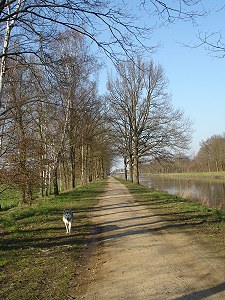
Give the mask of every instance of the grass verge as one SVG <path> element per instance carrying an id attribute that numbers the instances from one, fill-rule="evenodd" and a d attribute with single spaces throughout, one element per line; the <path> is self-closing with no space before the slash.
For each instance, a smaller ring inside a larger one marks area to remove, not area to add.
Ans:
<path id="1" fill-rule="evenodd" d="M 218 257 L 224 260 L 225 258 L 225 212 L 216 209 L 210 208 L 197 202 L 163 192 L 154 190 L 154 189 L 132 183 L 119 178 L 116 178 L 127 187 L 134 198 L 136 200 L 148 208 L 167 222 L 166 228 L 169 230 L 178 230 L 190 234 L 197 239 L 212 251 L 216 251 Z"/>
<path id="2" fill-rule="evenodd" d="M 14 188 L 10 188 L 4 185 L 0 185 L 0 200 L 1 210 L 6 210 L 11 208 L 17 206 L 20 200 L 21 196 L 21 192 L 18 190 Z"/>
<path id="3" fill-rule="evenodd" d="M 107 182 L 104 180 L 91 183 L 86 186 L 78 188 L 71 192 L 64 193 L 57 197 L 43 201 L 30 207 L 18 207 L 0 213 L 0 221 L 2 225 L 0 229 L 1 240 L 0 249 L 0 298 L 6 300 L 21 300 L 36 299 L 53 300 L 69 299 L 68 292 L 71 288 L 69 284 L 74 276 L 79 265 L 79 259 L 86 245 L 88 236 L 91 230 L 91 224 L 88 218 L 88 213 L 98 201 L 98 197 L 104 192 Z M 74 211 L 75 219 L 71 235 L 66 235 L 65 227 L 62 221 L 62 211 L 66 208 L 70 208 Z M 75 298 L 75 295 L 71 295 L 71 299 Z"/>
<path id="4" fill-rule="evenodd" d="M 154 174 L 144 173 L 147 177 L 148 175 L 155 176 L 168 177 L 172 178 L 187 179 L 203 179 L 208 180 L 225 181 L 225 171 L 222 171 L 218 172 L 191 172 L 185 173 L 187 172 L 177 173 L 160 173 Z"/>

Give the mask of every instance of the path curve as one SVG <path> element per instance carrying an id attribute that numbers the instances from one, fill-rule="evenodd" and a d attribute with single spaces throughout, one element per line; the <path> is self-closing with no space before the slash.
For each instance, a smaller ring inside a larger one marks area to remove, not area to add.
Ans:
<path id="1" fill-rule="evenodd" d="M 85 284 L 81 286 L 76 299 L 100 300 L 104 299 L 132 299 L 173 300 L 204 299 L 225 299 L 225 271 L 219 262 L 209 253 L 202 248 L 188 236 L 182 233 L 171 233 L 165 229 L 165 223 L 157 216 L 138 203 L 134 201 L 126 187 L 114 179 L 110 177 L 107 191 L 102 197 L 98 205 L 93 212 L 93 220 L 101 230 L 100 236 L 95 237 L 101 241 L 98 253 L 91 260 L 87 271 Z"/>

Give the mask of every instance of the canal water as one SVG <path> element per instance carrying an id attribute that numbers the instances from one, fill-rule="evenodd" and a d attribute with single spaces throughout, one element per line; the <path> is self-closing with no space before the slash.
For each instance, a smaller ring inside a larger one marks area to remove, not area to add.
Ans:
<path id="1" fill-rule="evenodd" d="M 148 187 L 152 187 L 159 190 L 163 191 L 167 191 L 168 193 L 173 194 L 179 195 L 185 198 L 190 198 L 188 199 L 196 200 L 211 207 L 220 209 L 225 210 L 225 183 L 220 180 L 216 179 L 211 180 L 209 179 L 197 179 L 171 178 L 163 176 L 157 175 L 151 175 L 147 176 L 140 176 L 140 183 Z"/>

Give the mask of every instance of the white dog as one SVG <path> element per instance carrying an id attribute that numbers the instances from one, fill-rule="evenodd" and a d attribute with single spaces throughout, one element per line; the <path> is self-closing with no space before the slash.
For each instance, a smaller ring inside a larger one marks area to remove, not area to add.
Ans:
<path id="1" fill-rule="evenodd" d="M 73 212 L 71 210 L 67 209 L 68 210 L 64 210 L 63 215 L 63 221 L 65 224 L 66 229 L 66 233 L 70 234 L 71 233 L 71 229 L 73 218 Z"/>

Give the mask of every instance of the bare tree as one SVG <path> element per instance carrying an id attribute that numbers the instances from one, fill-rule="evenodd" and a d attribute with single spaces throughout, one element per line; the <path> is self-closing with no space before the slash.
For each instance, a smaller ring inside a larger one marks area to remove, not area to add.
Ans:
<path id="1" fill-rule="evenodd" d="M 10 63 L 12 67 L 6 75 L 5 90 L 3 96 L 5 110 L 0 119 L 1 133 L 1 160 L 12 172 L 12 177 L 23 192 L 23 202 L 31 202 L 33 195 L 33 189 L 40 187 L 42 196 L 48 195 L 51 191 L 52 184 L 56 195 L 64 188 L 75 187 L 75 178 L 81 177 L 81 182 L 85 183 L 96 178 L 100 178 L 108 174 L 112 156 L 108 136 L 107 115 L 102 99 L 98 96 L 96 78 L 99 65 L 96 60 L 88 53 L 88 49 L 82 35 L 67 31 L 57 36 L 57 39 L 53 40 L 45 54 L 45 67 L 39 64 L 34 56 L 25 57 Z"/>
<path id="2" fill-rule="evenodd" d="M 72 30 L 85 36 L 107 55 L 111 59 L 115 62 L 122 55 L 130 55 L 139 47 L 146 50 L 152 50 L 155 46 L 147 47 L 143 42 L 145 38 L 149 36 L 155 24 L 148 26 L 139 26 L 136 12 L 127 11 L 126 7 L 128 6 L 124 0 L 116 4 L 112 1 L 98 0 L 67 1 L 7 0 L 0 2 L 0 28 L 4 33 L 1 43 L 2 50 L 0 56 L 1 60 L 0 81 L 0 107 L 2 107 L 1 102 L 2 91 L 4 84 L 4 78 L 7 67 L 7 57 L 14 58 L 25 53 L 32 53 L 36 55 L 41 59 L 41 54 L 49 40 L 66 28 Z M 193 20 L 204 13 L 200 10 L 191 8 L 196 7 L 201 0 L 182 0 L 172 3 L 166 0 L 162 1 L 156 0 L 139 1 L 140 8 L 144 8 L 143 12 L 150 14 L 151 18 L 156 15 L 164 22 L 173 22 L 176 20 Z M 16 43 L 19 35 L 23 48 L 17 49 L 10 47 Z"/>
<path id="3" fill-rule="evenodd" d="M 149 158 L 157 155 L 159 157 L 168 156 L 179 150 L 187 148 L 191 138 L 190 133 L 191 123 L 184 118 L 184 114 L 179 110 L 174 109 L 169 100 L 169 96 L 166 92 L 167 82 L 161 65 L 155 65 L 152 61 L 148 63 L 143 62 L 139 56 L 136 60 L 129 60 L 118 65 L 118 77 L 115 79 L 110 79 L 108 83 L 109 99 L 112 105 L 112 109 L 118 121 L 122 117 L 123 123 L 120 122 L 120 126 L 115 127 L 117 132 L 123 130 L 123 134 L 127 135 L 129 132 L 124 125 L 126 120 L 128 120 L 131 134 L 128 134 L 127 139 L 132 139 L 132 152 L 128 155 L 132 155 L 133 165 L 133 174 L 135 183 L 139 183 L 139 165 L 141 158 Z"/>
<path id="4" fill-rule="evenodd" d="M 131 147 L 129 157 L 133 164 L 134 183 L 139 183 L 139 160 L 140 138 L 147 122 L 150 109 L 150 104 L 154 97 L 155 90 L 157 89 L 157 83 L 159 86 L 159 78 L 155 78 L 152 61 L 149 65 L 143 63 L 139 56 L 136 61 L 130 60 L 125 63 L 118 64 L 118 70 L 119 78 L 114 81 L 109 79 L 108 87 L 110 92 L 111 103 L 116 103 L 116 110 L 119 106 L 123 114 L 123 121 L 128 120 L 129 127 L 128 130 L 122 130 L 124 134 L 130 133 L 127 138 Z M 123 129 L 127 128 L 123 126 Z"/>
<path id="5" fill-rule="evenodd" d="M 22 203 L 26 202 L 31 203 L 33 193 L 33 189 L 37 184 L 39 177 L 37 165 L 37 147 L 34 146 L 36 142 L 36 138 L 34 134 L 33 119 L 30 103 L 33 100 L 34 94 L 33 84 L 31 79 L 33 76 L 29 66 L 22 66 L 19 61 L 18 64 L 14 62 L 14 67 L 9 71 L 7 75 L 5 97 L 7 102 L 10 103 L 10 109 L 7 115 L 7 127 L 4 128 L 3 137 L 7 142 L 7 135 L 11 134 L 11 142 L 3 158 L 8 167 L 12 175 L 12 181 L 16 183 L 21 190 L 23 196 Z"/>
<path id="6" fill-rule="evenodd" d="M 1 102 L 3 90 L 5 76 L 7 65 L 7 58 L 8 54 L 11 35 L 12 30 L 15 25 L 23 1 L 21 0 L 17 0 L 19 1 L 14 1 L 12 2 L 17 2 L 12 5 L 11 3 L 6 3 L 6 1 L 2 1 L 0 4 L 0 13 L 3 14 L 4 9 L 5 11 L 5 33 L 3 41 L 2 52 L 1 56 L 0 79 L 0 108 L 2 107 L 2 103 Z M 0 23 L 0 28 L 2 27 Z"/>
<path id="7" fill-rule="evenodd" d="M 56 157 L 54 170 L 55 186 L 57 186 L 57 180 L 56 178 L 60 164 L 60 160 L 64 162 L 64 168 L 67 160 L 63 158 L 66 152 L 69 151 L 69 158 L 71 166 L 72 175 L 72 187 L 75 188 L 76 164 L 76 153 L 78 145 L 81 144 L 82 162 L 82 180 L 83 184 L 87 180 L 85 163 L 87 148 L 86 142 L 90 133 L 86 126 L 93 126 L 93 124 L 89 124 L 89 117 L 99 113 L 98 106 L 96 99 L 97 92 L 95 78 L 97 76 L 96 69 L 100 68 L 96 60 L 88 53 L 88 49 L 83 35 L 72 31 L 66 31 L 58 36 L 51 44 L 51 50 L 48 54 L 47 59 L 47 64 L 53 76 L 53 80 L 58 96 L 62 111 L 62 115 L 61 126 L 63 129 L 61 133 L 61 142 L 58 135 L 58 140 L 54 143 L 58 145 L 58 150 L 56 153 Z M 55 188 L 55 192 L 58 193 L 57 188 Z"/>
<path id="8" fill-rule="evenodd" d="M 196 154 L 195 162 L 199 171 L 224 171 L 225 169 L 225 157 L 224 153 L 225 147 L 225 136 L 224 134 L 222 135 L 215 135 L 211 137 L 206 140 L 201 142 L 201 146 L 199 151 L 197 155 Z"/>
<path id="9" fill-rule="evenodd" d="M 2 41 L 2 52 L 0 55 L 1 60 L 0 85 L 0 99 L 1 99 L 5 73 L 7 68 L 7 58 L 18 56 L 25 53 L 32 53 L 41 58 L 41 54 L 49 40 L 53 38 L 63 29 L 67 28 L 87 37 L 99 47 L 109 57 L 114 60 L 119 55 L 123 53 L 126 54 L 135 47 L 135 40 L 141 42 L 141 37 L 146 33 L 147 29 L 135 26 L 131 23 L 132 17 L 126 10 L 121 9 L 120 4 L 116 5 L 108 1 L 85 1 L 62 1 L 58 2 L 54 1 L 18 0 L 0 2 L 0 28 L 5 31 Z M 23 47 L 17 50 L 10 45 L 17 43 L 18 36 L 20 36 L 20 42 Z M 106 40 L 105 35 L 100 34 L 107 30 L 108 37 Z"/>
<path id="10" fill-rule="evenodd" d="M 206 10 L 205 10 L 203 5 L 200 4 L 202 4 L 202 0 L 180 0 L 176 1 L 164 0 L 165 1 L 157 0 L 143 0 L 139 3 L 152 15 L 157 15 L 157 16 L 163 23 L 164 24 L 173 23 L 180 20 L 184 21 L 188 21 L 195 22 L 196 18 L 201 17 L 202 17 L 206 14 Z"/>

